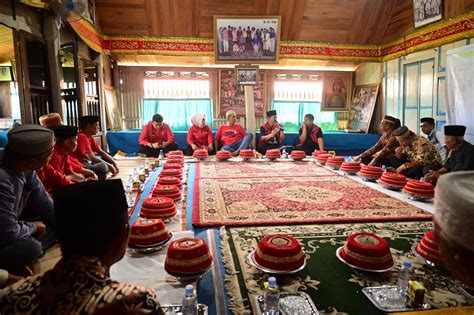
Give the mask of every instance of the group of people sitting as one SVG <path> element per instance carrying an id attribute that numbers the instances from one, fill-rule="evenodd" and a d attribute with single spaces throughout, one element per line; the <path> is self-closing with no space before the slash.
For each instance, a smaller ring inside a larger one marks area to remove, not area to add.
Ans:
<path id="1" fill-rule="evenodd" d="M 421 119 L 420 126 L 426 137 L 418 135 L 405 126 L 400 126 L 400 120 L 391 116 L 385 116 L 380 123 L 379 127 L 382 134 L 378 142 L 371 148 L 354 158 L 355 161 L 372 166 L 385 166 L 387 170 L 399 173 L 411 178 L 422 178 L 435 184 L 440 176 L 449 172 L 474 170 L 474 146 L 464 139 L 466 127 L 459 125 L 444 125 L 444 132 L 445 141 L 443 146 L 436 135 L 435 122 L 433 118 L 427 117 Z"/>
<path id="2" fill-rule="evenodd" d="M 68 313 L 107 314 L 162 314 L 158 300 L 153 290 L 114 281 L 110 278 L 109 268 L 124 256 L 129 236 L 128 207 L 121 179 L 103 180 L 109 170 L 113 175 L 119 171 L 115 161 L 95 143 L 94 137 L 98 129 L 98 117 L 86 116 L 80 118 L 81 132 L 71 126 L 63 126 L 60 120 L 41 122 L 50 128 L 34 125 L 25 125 L 13 128 L 8 134 L 8 143 L 4 150 L 0 150 L 0 287 L 7 286 L 0 294 L 0 314 L 64 314 Z M 454 276 L 470 287 L 474 287 L 474 249 L 473 244 L 474 172 L 464 172 L 473 169 L 473 146 L 463 139 L 465 126 L 445 126 L 445 144 L 448 155 L 444 164 L 432 140 L 419 137 L 405 127 L 401 127 L 397 119 L 387 116 L 381 122 L 382 137 L 375 146 L 356 158 L 375 165 L 383 163 L 401 172 L 417 172 L 432 180 L 439 179 L 436 189 L 434 224 L 437 242 L 447 266 Z M 247 146 L 253 138 L 235 123 L 235 113 L 229 112 L 227 116 L 228 124 L 220 128 L 218 135 L 223 149 L 237 151 Z M 323 148 L 322 130 L 314 124 L 312 115 L 307 115 L 300 131 L 300 148 L 310 153 L 316 148 Z M 270 110 L 267 121 L 262 127 L 263 140 L 261 150 L 278 147 L 284 139 L 283 129 L 276 119 L 276 112 Z M 61 248 L 62 258 L 54 267 L 43 275 L 33 275 L 33 263 L 57 242 Z M 211 144 L 210 127 L 205 128 L 205 116 L 195 118 L 191 139 L 207 139 L 207 150 L 216 150 Z M 50 179 L 56 177 L 69 184 L 47 191 Z M 158 145 L 165 149 L 174 141 L 144 142 L 148 148 L 158 149 Z M 163 130 L 162 118 L 151 123 L 151 128 Z M 42 182 L 38 176 L 42 171 L 46 174 Z M 426 128 L 423 133 L 433 134 Z M 276 144 L 269 141 L 276 138 Z"/>
<path id="3" fill-rule="evenodd" d="M 188 131 L 187 138 L 187 146 L 183 151 L 185 155 L 192 156 L 195 150 L 200 149 L 206 149 L 210 155 L 214 155 L 217 150 L 223 150 L 231 152 L 233 156 L 238 156 L 241 150 L 249 148 L 253 139 L 253 134 L 250 132 L 246 132 L 242 126 L 236 123 L 237 119 L 236 113 L 231 110 L 226 112 L 226 124 L 219 127 L 214 138 L 212 130 L 206 123 L 206 116 L 202 114 L 196 114 L 191 119 L 192 125 Z M 159 157 L 160 153 L 164 155 L 171 151 L 178 149 L 173 132 L 172 133 L 170 126 L 163 122 L 163 117 L 159 114 L 155 114 L 150 122 L 146 124 L 141 133 L 139 139 L 139 152 L 149 157 Z M 285 149 L 284 143 L 285 135 L 283 126 L 277 120 L 277 114 L 276 110 L 271 110 L 267 112 L 267 120 L 260 128 L 260 138 L 256 146 L 256 150 L 264 155 L 268 149 Z M 304 120 L 299 131 L 299 143 L 296 147 L 297 150 L 304 150 L 309 156 L 315 149 L 324 150 L 324 145 L 322 129 L 314 123 L 314 117 L 311 113 L 304 116 Z"/>

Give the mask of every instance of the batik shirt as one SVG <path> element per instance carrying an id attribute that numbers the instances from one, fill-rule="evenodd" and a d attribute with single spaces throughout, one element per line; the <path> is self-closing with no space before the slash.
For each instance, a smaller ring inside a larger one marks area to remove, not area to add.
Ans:
<path id="1" fill-rule="evenodd" d="M 377 154 L 376 159 L 393 156 L 396 148 L 400 145 L 393 134 L 393 131 L 383 134 L 378 141 L 373 147 L 362 153 L 361 157 L 368 157 Z"/>
<path id="2" fill-rule="evenodd" d="M 0 313 L 4 315 L 15 314 L 55 314 L 163 314 L 156 296 L 153 290 L 137 286 L 117 282 L 110 279 L 108 268 L 96 257 L 72 257 L 60 260 L 54 268 L 43 275 L 38 275 L 22 280 L 7 288 L 0 297 Z"/>
<path id="3" fill-rule="evenodd" d="M 442 160 L 440 155 L 435 146 L 428 141 L 425 137 L 415 135 L 411 145 L 402 149 L 400 155 L 401 158 L 404 158 L 409 161 L 403 165 L 406 168 L 410 168 L 420 166 L 442 166 Z"/>
<path id="4" fill-rule="evenodd" d="M 433 144 L 440 154 L 441 157 L 443 161 L 445 160 L 446 156 L 446 148 L 438 139 L 436 135 L 436 130 L 432 130 L 432 131 L 428 136 L 427 134 L 427 139 Z"/>

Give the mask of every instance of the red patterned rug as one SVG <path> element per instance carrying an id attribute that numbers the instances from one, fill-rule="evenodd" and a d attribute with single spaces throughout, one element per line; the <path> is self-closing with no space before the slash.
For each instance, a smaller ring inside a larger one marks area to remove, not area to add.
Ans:
<path id="1" fill-rule="evenodd" d="M 405 202 L 392 197 L 343 176 L 330 172 L 331 176 L 303 176 L 299 173 L 295 173 L 291 176 L 270 176 L 260 174 L 260 177 L 235 177 L 213 178 L 200 176 L 200 164 L 198 164 L 194 187 L 193 214 L 193 225 L 200 226 L 217 226 L 226 225 L 230 226 L 287 224 L 296 223 L 341 222 L 354 222 L 431 219 L 431 214 Z M 313 164 L 313 168 L 326 170 Z"/>
<path id="2" fill-rule="evenodd" d="M 197 177 L 204 178 L 225 178 L 248 177 L 273 177 L 296 176 L 332 176 L 336 174 L 322 167 L 316 167 L 316 164 L 312 161 L 277 161 L 258 160 L 250 162 L 236 162 L 232 161 L 214 162 L 213 161 L 199 162 L 197 166 Z"/>

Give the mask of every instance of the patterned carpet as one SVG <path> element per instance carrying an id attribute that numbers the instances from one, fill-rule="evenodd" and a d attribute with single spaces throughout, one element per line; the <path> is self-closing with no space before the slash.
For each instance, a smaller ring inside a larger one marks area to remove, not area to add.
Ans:
<path id="1" fill-rule="evenodd" d="M 202 178 L 224 178 L 247 177 L 273 177 L 296 176 L 331 176 L 336 174 L 322 167 L 315 167 L 315 163 L 312 161 L 299 161 L 301 162 L 279 161 L 255 160 L 251 162 L 234 161 L 214 162 L 213 161 L 199 162 L 197 166 L 196 176 Z"/>
<path id="2" fill-rule="evenodd" d="M 229 164 L 232 170 L 238 170 L 233 178 L 224 163 L 208 163 L 199 164 L 194 186 L 193 224 L 199 226 L 242 225 L 259 225 L 328 222 L 380 221 L 401 220 L 430 219 L 430 214 L 405 202 L 382 193 L 341 175 L 336 174 L 314 164 L 303 164 L 290 162 L 273 164 L 279 167 L 257 177 L 254 169 L 260 168 L 264 170 L 272 167 L 267 163 L 239 163 L 244 165 Z M 214 170 L 218 173 L 213 177 L 209 176 Z M 308 176 L 309 172 L 322 176 Z M 291 169 L 291 176 L 284 172 Z M 283 167 L 284 174 L 279 173 Z"/>
<path id="3" fill-rule="evenodd" d="M 427 301 L 435 308 L 455 307 L 469 304 L 464 297 L 456 293 L 455 282 L 446 270 L 422 265 L 411 251 L 411 247 L 419 240 L 427 230 L 432 229 L 432 223 L 427 221 L 412 221 L 408 222 L 381 222 L 377 223 L 329 224 L 294 226 L 250 227 L 228 227 L 221 230 L 222 238 L 223 258 L 227 270 L 226 285 L 231 301 L 231 308 L 235 314 L 255 314 L 255 297 L 262 293 L 263 284 L 268 276 L 251 266 L 246 260 L 246 256 L 255 249 L 259 240 L 268 234 L 281 233 L 296 237 L 300 242 L 308 258 L 305 269 L 293 275 L 281 276 L 277 278 L 280 289 L 287 292 L 304 291 L 310 295 L 321 314 L 381 314 L 361 292 L 362 287 L 370 286 L 396 284 L 399 269 L 406 258 L 412 260 L 414 269 L 413 278 L 422 281 L 426 288 Z M 396 266 L 389 273 L 372 275 L 357 272 L 340 262 L 335 255 L 336 249 L 343 245 L 349 234 L 362 230 L 373 232 L 389 241 Z"/>

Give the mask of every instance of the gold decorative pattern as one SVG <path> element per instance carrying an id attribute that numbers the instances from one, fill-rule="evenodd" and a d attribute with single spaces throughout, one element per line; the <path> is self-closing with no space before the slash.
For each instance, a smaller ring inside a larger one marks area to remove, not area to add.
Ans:
<path id="1" fill-rule="evenodd" d="M 167 256 L 166 261 L 169 265 L 182 267 L 187 266 L 192 266 L 200 264 L 207 261 L 211 259 L 210 255 L 206 254 L 206 255 L 193 259 L 185 259 L 187 260 L 181 259 L 173 259 L 168 257 Z"/>
<path id="2" fill-rule="evenodd" d="M 344 249 L 345 254 L 357 260 L 369 263 L 376 263 L 385 262 L 389 260 L 390 260 L 391 255 L 390 253 L 380 257 L 370 257 L 361 255 L 352 251 L 347 248 L 347 244 L 346 246 L 345 244 Z"/>
<path id="3" fill-rule="evenodd" d="M 259 257 L 265 261 L 275 263 L 292 263 L 296 262 L 301 259 L 304 255 L 305 254 L 301 251 L 296 255 L 288 257 L 280 257 L 272 256 L 262 253 L 258 246 L 255 252 L 255 255 Z"/>

